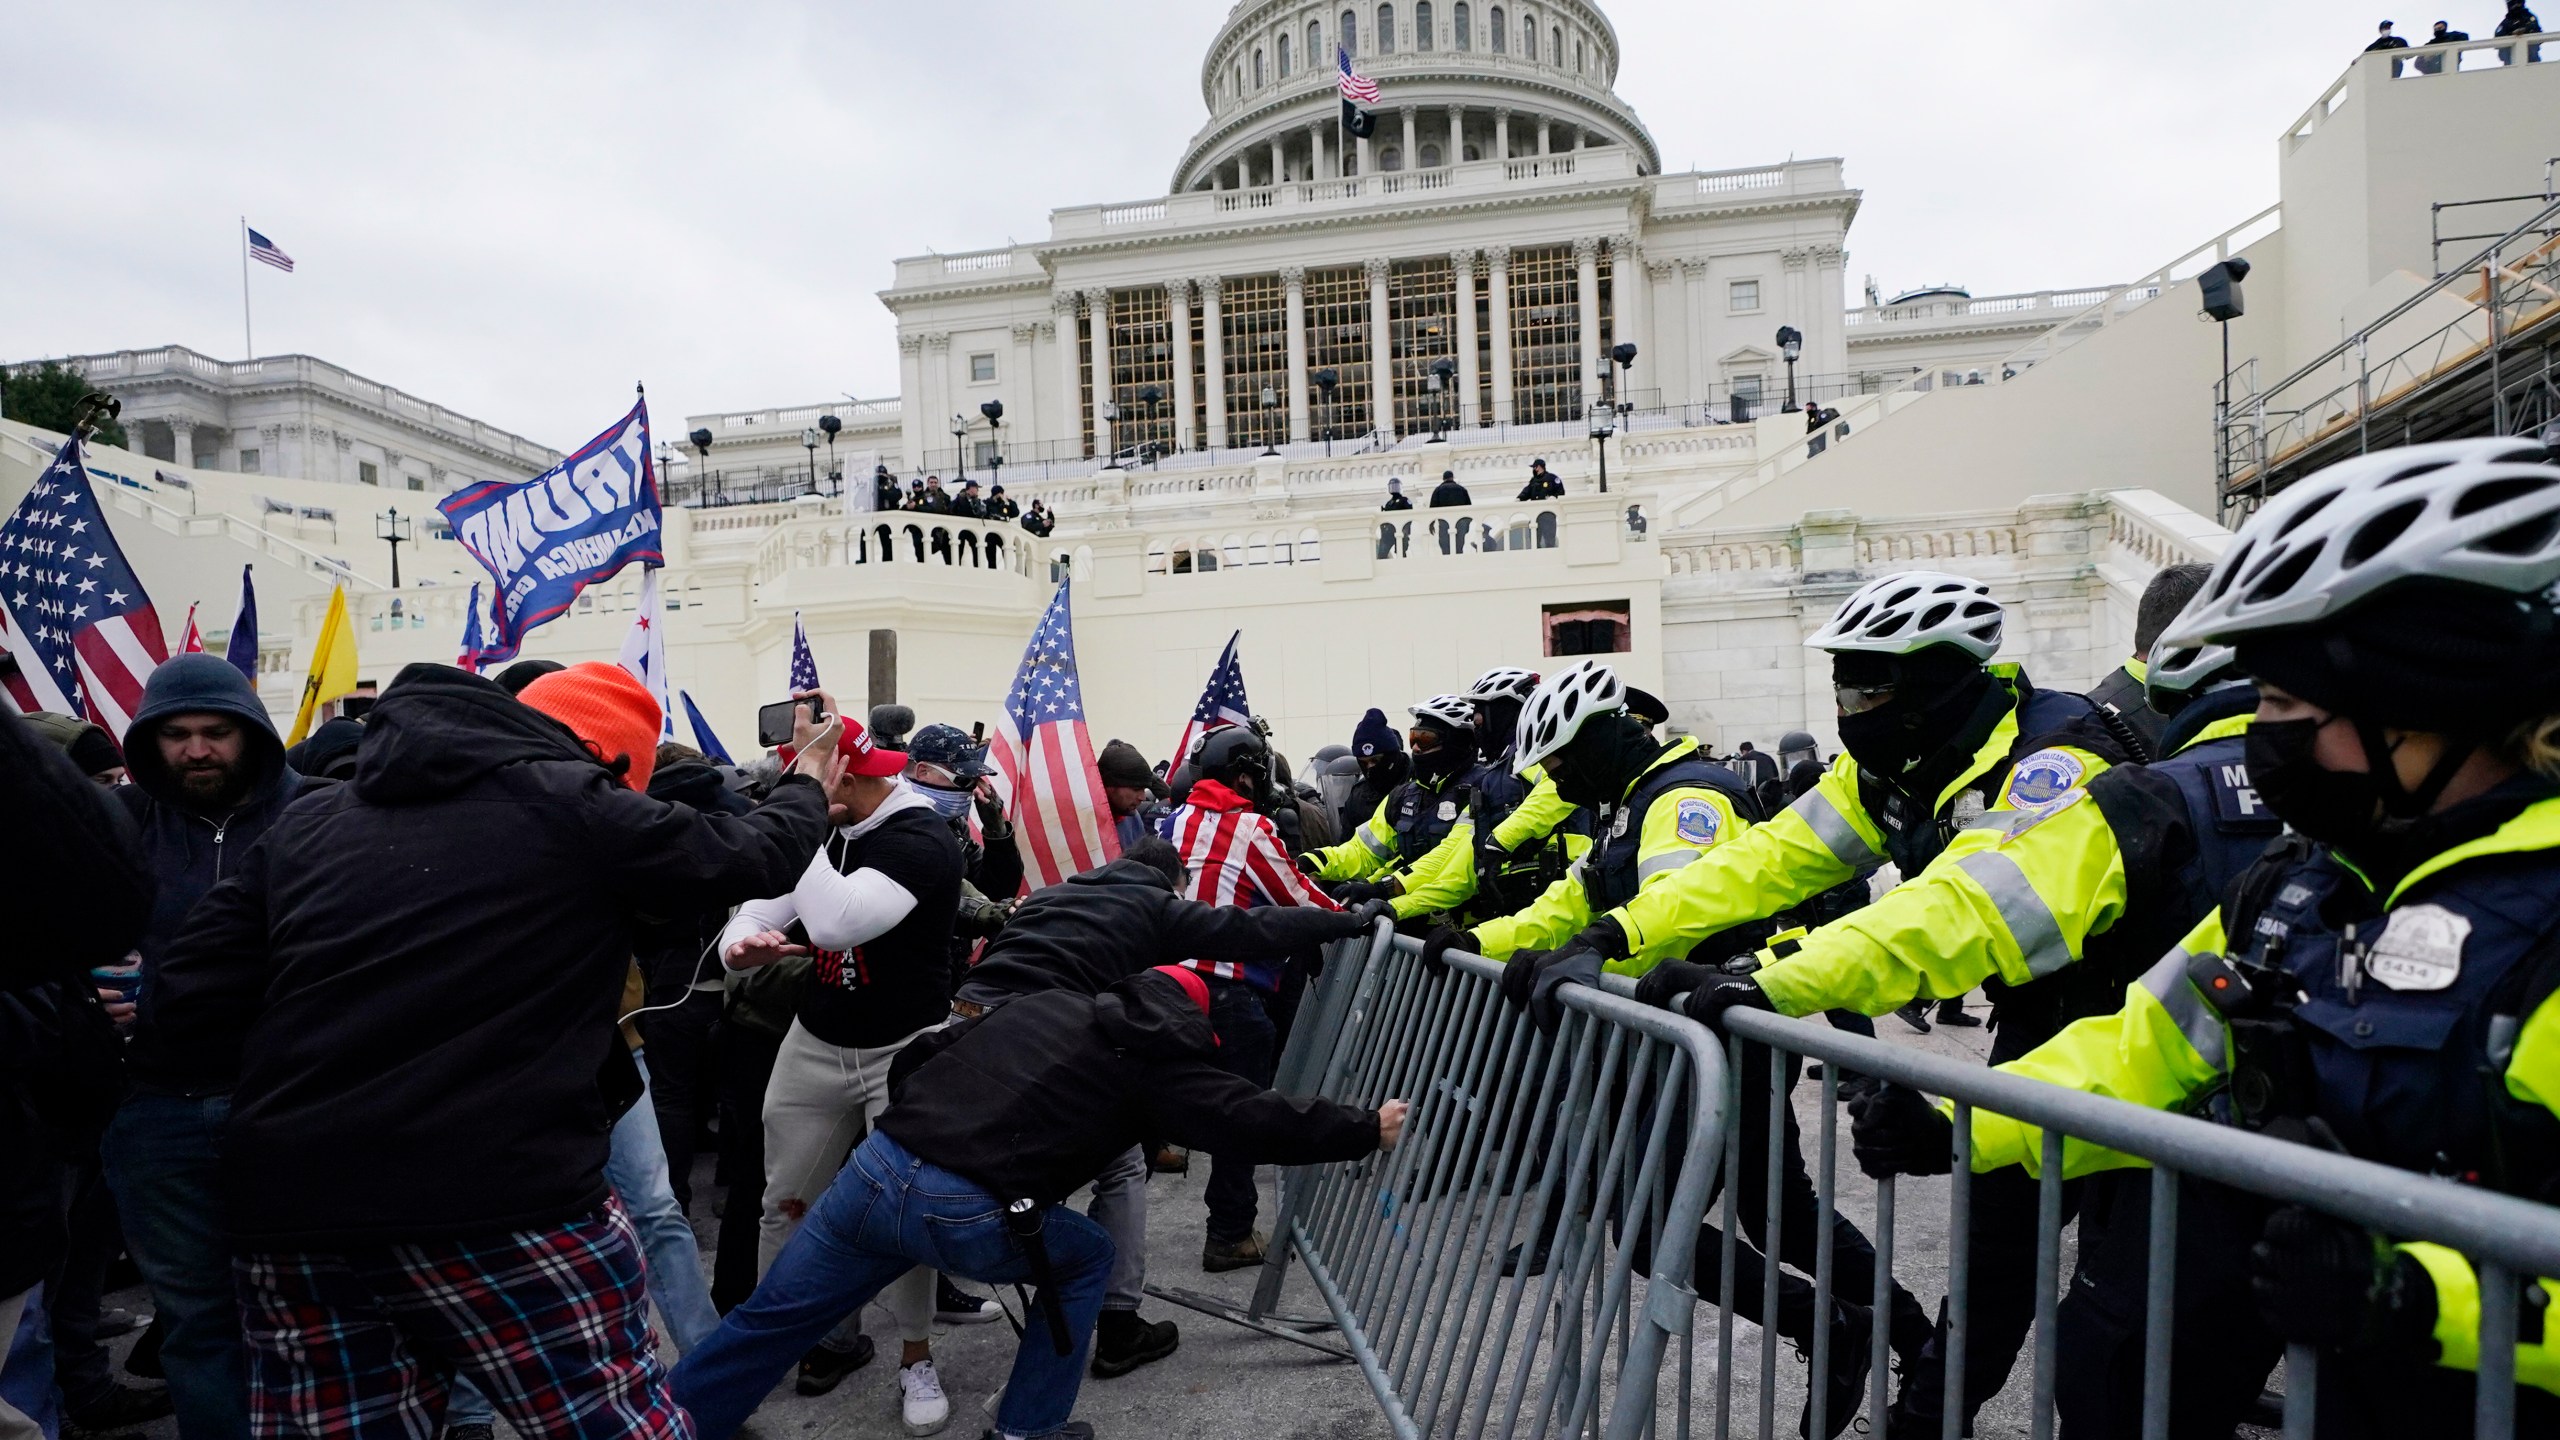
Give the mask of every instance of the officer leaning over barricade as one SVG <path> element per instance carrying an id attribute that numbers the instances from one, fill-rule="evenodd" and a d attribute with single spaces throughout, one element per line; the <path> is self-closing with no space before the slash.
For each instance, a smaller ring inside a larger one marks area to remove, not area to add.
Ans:
<path id="1" fill-rule="evenodd" d="M 1891 859 L 1905 880 L 1858 915 L 1827 927 L 1807 969 L 1724 980 L 1699 967 L 1665 968 L 1642 983 L 1638 996 L 1714 1025 L 1734 1005 L 1798 1015 L 1839 1007 L 1880 1015 L 1918 996 L 1953 999 L 1984 982 L 1993 999 L 1995 1060 L 2023 1053 L 2063 1024 L 2066 983 L 2045 981 L 2077 958 L 2021 862 L 1993 845 L 2019 812 L 2073 807 L 2089 781 L 2127 753 L 2083 696 L 2035 689 L 2016 665 L 1995 665 L 2005 614 L 1982 583 L 1951 575 L 1914 571 L 1877 580 L 1857 590 L 1807 646 L 1830 653 L 1844 756 L 1783 814 L 1593 923 L 1581 940 L 1643 972 L 1730 927 L 1774 915 Z M 2035 1189 L 1978 1188 L 1972 1206 L 1972 1285 L 1966 1391 L 1974 1404 L 1998 1392 L 2032 1317 Z M 1923 1354 L 1907 1356 L 1897 1418 L 1916 1426 L 1941 1410 L 1945 1326 Z M 1737 1103 L 1745 1112 L 1766 1103 L 1750 1094 L 1766 1067 L 1744 1065 Z"/>
<path id="2" fill-rule="evenodd" d="M 1474 727 L 1487 772 L 1509 782 L 1476 786 L 1456 825 L 1430 854 L 1410 864 L 1393 899 L 1398 921 L 1439 921 L 1462 926 L 1522 909 L 1558 879 L 1588 845 L 1587 812 L 1563 799 L 1542 767 L 1516 765 L 1517 718 L 1541 678 L 1535 672 L 1499 666 L 1478 677 L 1463 697 L 1474 706 Z"/>
<path id="3" fill-rule="evenodd" d="M 2457 1183 L 2560 1204 L 2560 600 L 2560 467 L 2531 442 L 2469 439 L 2364 455 L 2297 482 L 2252 516 L 2164 646 L 2231 645 L 2262 695 L 2246 748 L 2257 793 L 2293 831 L 2241 877 L 2217 909 L 2125 991 L 2121 1010 L 2077 1023 L 2006 1070 L 2153 1108 L 2178 1109 Z M 2436 1244 L 2399 1243 L 2300 1207 L 2257 1204 L 2258 1224 L 2190 1227 L 2181 1204 L 2178 1327 L 2202 1331 L 2248 1375 L 2263 1374 L 2281 1341 L 2320 1345 L 2321 1434 L 2409 1436 L 2463 1433 L 2473 1410 L 2480 1286 L 2467 1259 Z M 2516 1434 L 2560 1434 L 2560 1284 L 2536 1277 L 2520 1293 Z M 1901 1170 L 1947 1168 L 1948 1120 L 1905 1110 L 1858 1142 Z M 2224 1435 L 2253 1381 L 2202 1367 L 2172 1369 L 2178 1408 Z M 2041 1164 L 2038 1128 L 1976 1110 L 1973 1169 Z M 2189 1305 L 2188 1276 L 2253 1268 L 2254 1307 Z M 2141 1160 L 2066 1139 L 2066 1175 L 2142 1164 Z M 2124 1382 L 2112 1374 L 2093 1401 L 2123 1406 Z M 2140 1290 L 2114 1297 L 2141 1327 Z"/>
<path id="4" fill-rule="evenodd" d="M 1400 895 L 1409 866 L 1427 857 L 1455 829 L 1465 808 L 1481 795 L 1506 814 L 1527 792 L 1520 779 L 1480 762 L 1473 704 L 1458 695 L 1438 695 L 1409 708 L 1415 723 L 1406 736 L 1412 759 L 1412 777 L 1389 792 L 1376 811 L 1339 844 L 1300 855 L 1299 868 L 1327 885 L 1336 898 L 1353 905 Z"/>

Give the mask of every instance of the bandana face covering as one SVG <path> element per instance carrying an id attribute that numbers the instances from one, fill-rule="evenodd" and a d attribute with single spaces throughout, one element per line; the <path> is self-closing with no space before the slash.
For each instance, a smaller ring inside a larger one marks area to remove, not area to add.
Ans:
<path id="1" fill-rule="evenodd" d="M 926 799 L 935 812 L 946 820 L 955 819 L 964 814 L 972 803 L 971 791 L 946 788 L 916 781 L 913 788 Z"/>

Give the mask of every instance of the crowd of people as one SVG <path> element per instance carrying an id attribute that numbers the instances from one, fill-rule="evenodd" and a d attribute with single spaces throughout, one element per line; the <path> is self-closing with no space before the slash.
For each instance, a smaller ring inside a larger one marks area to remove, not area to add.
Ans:
<path id="1" fill-rule="evenodd" d="M 289 752 L 240 671 L 202 654 L 161 665 L 124 736 L 53 716 L 0 723 L 19 938 L 0 980 L 0 1144 L 12 1158 L 0 1245 L 0 1334 L 23 1339 L 0 1381 L 0 1435 L 125 1429 L 174 1410 L 183 1440 L 336 1435 L 730 1436 L 782 1380 L 824 1395 L 876 1358 L 861 1316 L 876 1301 L 898 1333 L 893 1413 L 911 1435 L 950 1424 L 933 1327 L 998 1319 L 988 1286 L 1030 1286 L 991 1436 L 1079 1436 L 1078 1390 L 1174 1355 L 1178 1327 L 1144 1316 L 1151 1174 L 1205 1163 L 1200 1267 L 1215 1274 L 1265 1263 L 1256 1166 L 1352 1160 L 1398 1143 L 1407 1107 L 1286 1098 L 1268 1087 L 1326 945 L 1394 924 L 1436 975 L 1454 950 L 1500 962 L 1502 994 L 1552 1035 L 1570 986 L 1633 976 L 1638 998 L 1722 1031 L 1733 1012 L 1970 1025 L 1966 996 L 1987 996 L 1993 1066 L 2553 1204 L 2560 1194 L 2560 465 L 2537 443 L 2484 440 L 2376 452 L 2301 481 L 2254 515 L 2217 565 L 2166 568 L 2141 598 L 2131 659 L 2086 694 L 2043 688 L 2002 655 L 2007 610 L 1976 578 L 1904 571 L 1862 585 L 1807 643 L 1831 668 L 1840 754 L 1801 730 L 1718 757 L 1605 660 L 1492 669 L 1391 719 L 1379 707 L 1293 772 L 1262 722 L 1215 725 L 1162 764 L 1113 739 L 1097 763 L 1119 857 L 1034 890 L 983 742 L 890 704 L 856 722 L 824 691 L 799 694 L 790 743 L 740 769 L 661 741 L 656 702 L 619 666 L 523 661 L 491 678 L 420 664 Z M 2249 1416 L 2287 1342 L 2322 1347 L 2321 1409 L 2344 1434 L 2439 1434 L 2471 1412 L 2480 1282 L 2463 1256 L 2188 1178 L 2180 1187 L 2170 1434 L 2220 1437 Z M 1856 1224 L 1821 1209 L 1781 1088 L 1801 1078 L 1746 1043 L 1736 1075 L 1736 1310 L 1807 1348 L 1827 1332 L 1829 1433 L 1853 1417 L 1879 1329 L 1900 1370 L 1888 1434 L 1964 1426 L 2007 1382 L 2036 1314 L 2039 1131 L 1974 1110 L 1966 1292 L 1935 1307 L 1890 1278 Z M 2061 1194 L 2079 1242 L 2059 1314 L 2057 1403 L 2069 1434 L 2130 1434 L 2142 1414 L 2151 1184 L 2131 1158 L 2072 1141 Z M 1956 1150 L 1950 1107 L 1874 1077 L 1843 1074 L 1857 1164 L 1873 1175 L 1945 1173 Z M 2539 1323 L 2560 1285 L 2527 1277 L 2516 1369 L 2527 1427 L 2560 1424 L 2560 1346 Z M 150 1286 L 153 1339 L 113 1378 L 100 1295 L 120 1253 Z M 692 1230 L 700 1145 L 715 1135 L 723 1210 L 707 1274 Z M 1508 1252 L 1505 1275 L 1541 1274 L 1565 1218 L 1553 1208 Z M 1719 1294 L 1724 1236 L 1698 1243 L 1694 1294 Z M 1828 1308 L 1808 1279 L 1829 1242 Z M 1781 1247 L 1757 1248 L 1775 1198 Z"/>
<path id="2" fill-rule="evenodd" d="M 2492 33 L 2492 38 L 2500 39 L 2541 34 L 2544 27 L 2524 0 L 2506 0 L 2504 12 Z M 2397 34 L 2394 21 L 2384 19 L 2377 26 L 2377 38 L 2366 47 L 2367 52 L 2411 49 L 2411 41 Z M 2469 32 L 2453 28 L 2450 21 L 2440 19 L 2433 22 L 2430 34 L 2417 44 L 2429 46 L 2470 41 L 2473 37 Z M 2443 57 L 2420 56 L 2406 62 L 2417 74 L 2440 74 L 2443 69 Z M 2524 59 L 2529 62 L 2541 59 L 2538 46 L 2527 46 Z"/>
<path id="3" fill-rule="evenodd" d="M 1054 528 L 1054 514 L 1036 497 L 1027 511 L 1008 496 L 1002 483 L 992 483 L 982 491 L 978 481 L 963 477 L 955 489 L 947 489 L 938 474 L 910 480 L 903 492 L 884 464 L 876 467 L 872 478 L 874 511 L 902 511 L 949 515 L 961 518 L 1015 522 L 1033 536 L 1046 537 Z"/>

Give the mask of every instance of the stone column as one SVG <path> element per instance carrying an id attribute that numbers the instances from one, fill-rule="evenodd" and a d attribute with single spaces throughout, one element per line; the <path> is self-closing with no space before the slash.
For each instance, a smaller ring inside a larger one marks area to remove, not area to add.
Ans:
<path id="1" fill-rule="evenodd" d="M 1204 382 L 1206 386 L 1206 445 L 1212 448 L 1225 446 L 1227 438 L 1227 426 L 1221 305 L 1222 276 L 1208 275 L 1197 278 L 1202 304 Z"/>
<path id="2" fill-rule="evenodd" d="M 1394 432 L 1393 395 L 1392 334 L 1389 319 L 1389 288 L 1390 262 L 1382 257 L 1372 257 L 1365 263 L 1370 295 L 1372 429 L 1378 433 L 1392 436 Z M 1406 113 L 1409 135 L 1412 112 L 1408 109 Z"/>
<path id="3" fill-rule="evenodd" d="M 1552 133 L 1552 126 L 1549 120 L 1544 117 L 1537 117 L 1534 121 L 1537 127 L 1537 145 L 1535 154 L 1543 158 L 1551 153 Z"/>
<path id="4" fill-rule="evenodd" d="M 1599 310 L 1596 265 L 1600 243 L 1595 237 L 1584 237 L 1573 242 L 1576 271 L 1575 291 L 1578 321 L 1578 349 L 1580 356 L 1581 406 L 1587 408 L 1600 394 L 1598 372 L 1601 361 L 1599 346 Z"/>
<path id="5" fill-rule="evenodd" d="M 1013 347 L 1007 361 L 1009 372 L 1000 374 L 1004 390 L 1012 392 L 1006 403 L 1006 428 L 1000 428 L 994 437 L 1000 441 L 1009 433 L 1025 440 L 1031 439 L 1037 427 L 1037 417 L 1034 352 L 1042 327 L 1038 322 L 1012 324 L 1010 331 Z"/>
<path id="6" fill-rule="evenodd" d="M 1084 293 L 1090 315 L 1092 376 L 1091 421 L 1096 455 L 1108 458 L 1113 453 L 1112 434 L 1114 428 L 1104 418 L 1104 407 L 1112 400 L 1110 318 L 1111 291 L 1097 287 Z"/>
<path id="7" fill-rule="evenodd" d="M 1811 314 L 1819 318 L 1818 343 L 1808 344 L 1808 354 L 1820 353 L 1816 373 L 1846 375 L 1844 302 L 1846 251 L 1834 244 L 1818 244 L 1812 248 L 1813 270 L 1809 278 Z"/>
<path id="8" fill-rule="evenodd" d="M 897 338 L 900 360 L 902 409 L 901 420 L 901 438 L 905 460 L 911 465 L 920 464 L 926 431 L 927 401 L 922 382 L 921 354 L 923 342 L 921 334 L 902 334 Z"/>
<path id="9" fill-rule="evenodd" d="M 1417 147 L 1417 106 L 1402 106 L 1400 112 L 1402 127 L 1402 163 L 1405 170 L 1410 171 L 1419 168 L 1419 155 Z"/>
<path id="10" fill-rule="evenodd" d="M 1374 137 L 1358 137 L 1356 141 L 1359 174 L 1364 177 L 1376 173 Z"/>
<path id="11" fill-rule="evenodd" d="M 1188 279 L 1177 277 L 1164 281 L 1171 324 L 1174 373 L 1172 395 L 1176 411 L 1176 443 L 1186 452 L 1197 447 L 1194 429 L 1195 393 L 1190 317 L 1190 287 Z"/>
<path id="12" fill-rule="evenodd" d="M 1079 455 L 1082 413 L 1077 293 L 1071 289 L 1052 293 L 1054 352 L 1059 367 L 1057 397 L 1048 410 L 1054 416 L 1056 455 Z"/>
<path id="13" fill-rule="evenodd" d="M 1779 323 L 1793 325 L 1806 334 L 1807 342 L 1795 370 L 1798 401 L 1802 401 L 1805 381 L 1813 372 L 1804 362 L 1813 359 L 1814 349 L 1810 342 L 1820 321 L 1808 304 L 1810 248 L 1792 245 L 1780 251 L 1784 274 L 1782 293 L 1785 310 L 1777 317 Z M 1776 375 L 1780 388 L 1780 404 L 1784 403 L 1784 379 L 1786 368 L 1781 362 Z"/>
<path id="14" fill-rule="evenodd" d="M 1327 126 L 1325 122 L 1315 122 L 1308 127 L 1308 132 L 1311 160 L 1310 179 L 1332 178 L 1328 172 L 1328 149 L 1326 141 Z"/>
<path id="15" fill-rule="evenodd" d="M 1493 415 L 1487 418 L 1488 423 L 1506 423 L 1514 418 L 1512 376 L 1512 349 L 1509 312 L 1509 246 L 1493 245 L 1486 248 L 1484 253 L 1488 269 L 1488 291 Z"/>
<path id="16" fill-rule="evenodd" d="M 1495 111 L 1495 137 L 1494 144 L 1495 158 L 1507 161 L 1510 157 L 1510 108 L 1498 106 Z"/>
<path id="17" fill-rule="evenodd" d="M 1289 266 L 1280 271 L 1285 291 L 1287 350 L 1287 440 L 1305 439 L 1309 436 L 1308 359 L 1305 306 L 1305 267 Z"/>
<path id="18" fill-rule="evenodd" d="M 1640 350 L 1650 346 L 1652 340 L 1644 260 L 1631 235 L 1611 237 L 1614 328 L 1614 341 L 1638 343 Z M 1630 399 L 1622 394 L 1621 401 Z"/>
<path id="19" fill-rule="evenodd" d="M 949 436 L 948 424 L 952 411 L 952 389 L 949 358 L 950 336 L 945 330 L 924 333 L 925 350 L 922 363 L 925 375 L 925 388 L 930 398 L 924 433 L 928 447 L 938 446 L 940 438 Z"/>
<path id="20" fill-rule="evenodd" d="M 1456 384 L 1458 388 L 1458 423 L 1461 428 L 1473 428 L 1481 423 L 1478 390 L 1478 332 L 1474 298 L 1476 253 L 1472 248 L 1452 252 L 1451 260 L 1456 302 Z"/>
<path id="21" fill-rule="evenodd" d="M 1455 166 L 1464 162 L 1464 108 L 1453 104 L 1447 111 L 1447 139 L 1445 145 L 1443 161 L 1444 165 Z"/>
<path id="22" fill-rule="evenodd" d="M 1686 258 L 1679 263 L 1682 284 L 1680 303 L 1683 317 L 1684 365 L 1687 399 L 1702 404 L 1709 403 L 1714 377 L 1713 359 L 1707 352 L 1705 333 L 1705 311 L 1709 262 L 1702 258 Z"/>

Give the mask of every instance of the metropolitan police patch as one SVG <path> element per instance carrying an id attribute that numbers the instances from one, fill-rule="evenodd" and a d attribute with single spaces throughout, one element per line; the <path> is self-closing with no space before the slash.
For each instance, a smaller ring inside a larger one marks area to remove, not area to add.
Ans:
<path id="1" fill-rule="evenodd" d="M 1676 814 L 1676 833 L 1683 842 L 1702 847 L 1713 844 L 1720 829 L 1720 816 L 1708 801 L 1698 798 L 1685 798 L 1679 802 Z"/>
<path id="2" fill-rule="evenodd" d="M 2005 802 L 2015 808 L 2023 809 L 2049 803 L 2078 787 L 2085 773 L 2085 762 L 2061 749 L 2044 749 L 2027 756 L 2015 765 L 2004 793 Z"/>

